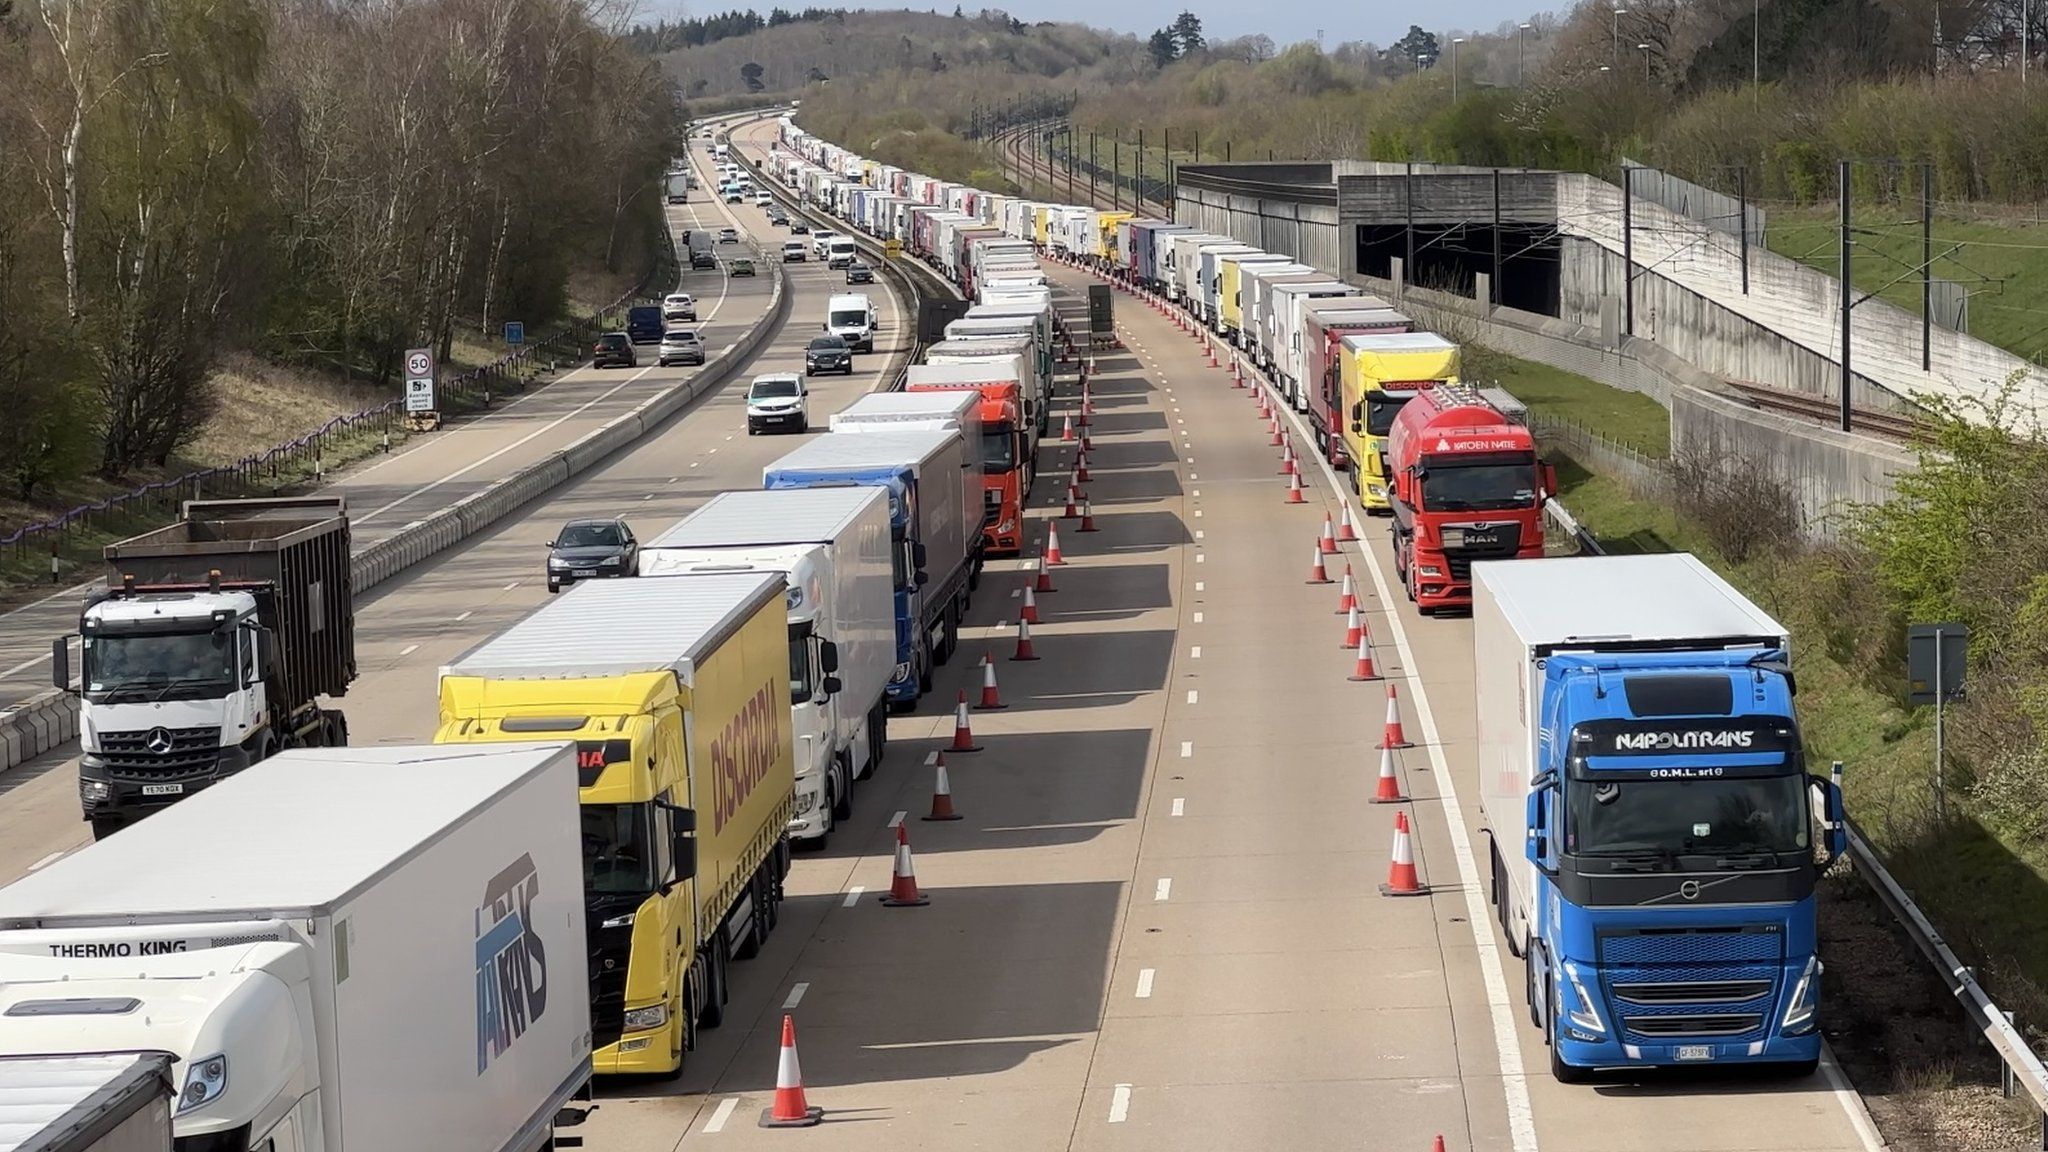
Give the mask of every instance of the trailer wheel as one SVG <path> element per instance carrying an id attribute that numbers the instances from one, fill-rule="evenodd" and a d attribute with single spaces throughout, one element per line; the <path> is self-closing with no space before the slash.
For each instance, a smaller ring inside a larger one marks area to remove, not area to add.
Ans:
<path id="1" fill-rule="evenodd" d="M 723 930 L 714 934 L 706 969 L 707 973 L 704 1006 L 697 1017 L 700 1028 L 717 1028 L 723 1023 L 727 994 L 727 947 L 725 934 Z"/>

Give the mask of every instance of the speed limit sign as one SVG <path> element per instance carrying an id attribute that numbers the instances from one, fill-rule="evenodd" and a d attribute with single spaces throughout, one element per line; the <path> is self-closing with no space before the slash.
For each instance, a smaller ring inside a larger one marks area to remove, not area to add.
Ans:
<path id="1" fill-rule="evenodd" d="M 404 405 L 408 413 L 432 412 L 436 409 L 434 359 L 431 349 L 409 349 L 405 354 L 406 375 Z"/>
<path id="2" fill-rule="evenodd" d="M 431 378 L 433 375 L 434 363 L 431 349 L 413 349 L 406 352 L 406 374 L 408 378 Z"/>

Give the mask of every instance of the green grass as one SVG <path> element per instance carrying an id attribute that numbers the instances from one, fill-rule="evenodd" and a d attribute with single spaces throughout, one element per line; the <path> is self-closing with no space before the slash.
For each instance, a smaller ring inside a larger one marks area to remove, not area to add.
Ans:
<path id="1" fill-rule="evenodd" d="M 2007 220 L 1967 221 L 1937 217 L 1934 223 L 1934 276 L 1959 282 L 1970 295 L 1970 334 L 2037 363 L 2048 356 L 2048 221 L 2018 217 Z M 1855 284 L 1865 292 L 1877 290 L 1884 299 L 1916 315 L 1921 311 L 1921 228 L 1916 205 L 1883 206 L 1857 206 L 1851 218 L 1857 229 L 1852 257 Z M 1834 276 L 1839 274 L 1838 217 L 1834 208 L 1773 208 L 1766 243 L 1771 250 Z"/>
<path id="2" fill-rule="evenodd" d="M 1498 380 L 1501 386 L 1529 407 L 1533 414 L 1563 419 L 1593 429 L 1609 439 L 1628 444 L 1648 456 L 1661 458 L 1669 455 L 1669 413 L 1659 402 L 1646 395 L 1615 389 L 1561 369 L 1488 350 L 1485 378 Z"/>

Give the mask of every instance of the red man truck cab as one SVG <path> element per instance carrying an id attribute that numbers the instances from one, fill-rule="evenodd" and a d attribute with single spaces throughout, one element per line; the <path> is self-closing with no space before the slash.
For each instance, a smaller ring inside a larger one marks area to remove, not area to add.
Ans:
<path id="1" fill-rule="evenodd" d="M 1410 598 L 1426 616 L 1442 608 L 1469 607 L 1472 603 L 1470 569 L 1474 561 L 1541 557 L 1544 553 L 1542 503 L 1555 488 L 1554 470 L 1538 460 L 1533 434 L 1489 403 L 1472 384 L 1433 384 L 1403 406 L 1388 434 L 1387 460 L 1390 471 L 1393 547 L 1397 570 Z"/>
<path id="2" fill-rule="evenodd" d="M 906 391 L 978 391 L 982 397 L 978 411 L 982 434 L 986 555 L 1015 556 L 1021 551 L 1022 505 L 1029 482 L 1027 474 L 1030 465 L 1025 448 L 1021 384 L 1015 380 L 985 381 L 920 380 L 925 366 L 911 368 L 906 383 Z"/>

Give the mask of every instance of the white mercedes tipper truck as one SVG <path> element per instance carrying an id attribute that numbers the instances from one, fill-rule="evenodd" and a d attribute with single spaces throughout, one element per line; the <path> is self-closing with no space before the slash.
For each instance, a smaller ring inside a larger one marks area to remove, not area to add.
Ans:
<path id="1" fill-rule="evenodd" d="M 129 1052 L 67 1056 L 0 1055 L 0 1148 L 10 1152 L 173 1152 L 171 1106 L 170 1058 L 167 1054 Z"/>
<path id="2" fill-rule="evenodd" d="M 641 577 L 724 572 L 777 572 L 785 577 L 789 637 L 791 704 L 796 774 L 789 838 L 822 847 L 838 822 L 851 816 L 854 781 L 871 775 L 884 755 L 888 711 L 885 692 L 894 669 L 896 648 L 895 589 L 900 580 L 893 567 L 899 552 L 891 542 L 889 493 L 873 486 L 725 492 L 642 547 Z"/>
<path id="3" fill-rule="evenodd" d="M 172 1055 L 173 1121 L 179 1152 L 391 1152 L 407 1149 L 531 1152 L 574 1144 L 556 1131 L 591 1082 L 591 1026 L 574 744 L 566 741 L 489 746 L 395 746 L 290 751 L 0 889 L 0 1053 L 46 1055 L 162 1052 Z"/>

